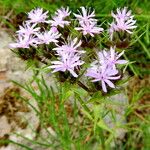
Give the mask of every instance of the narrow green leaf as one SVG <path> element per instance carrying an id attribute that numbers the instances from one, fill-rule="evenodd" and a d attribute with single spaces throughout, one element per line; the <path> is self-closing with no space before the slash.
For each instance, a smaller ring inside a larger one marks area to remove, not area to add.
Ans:
<path id="1" fill-rule="evenodd" d="M 102 119 L 96 124 L 99 126 L 99 127 L 112 133 L 114 132 L 105 124 L 105 123 Z"/>

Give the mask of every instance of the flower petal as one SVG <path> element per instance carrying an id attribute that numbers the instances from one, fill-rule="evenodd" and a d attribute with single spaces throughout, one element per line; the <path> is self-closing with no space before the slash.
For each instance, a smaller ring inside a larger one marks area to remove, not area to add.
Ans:
<path id="1" fill-rule="evenodd" d="M 107 92 L 107 90 L 105 82 L 103 80 L 101 81 L 102 85 L 102 90 L 105 92 Z"/>
<path id="2" fill-rule="evenodd" d="M 105 80 L 105 81 L 111 88 L 115 88 L 114 84 L 109 80 Z"/>

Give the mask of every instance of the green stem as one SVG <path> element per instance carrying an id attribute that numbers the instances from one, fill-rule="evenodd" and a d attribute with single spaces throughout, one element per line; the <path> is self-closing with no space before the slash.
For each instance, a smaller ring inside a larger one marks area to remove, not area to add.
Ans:
<path id="1" fill-rule="evenodd" d="M 91 113 L 90 109 L 86 106 L 86 105 L 82 99 L 77 93 L 76 96 L 81 105 L 81 107 L 82 105 L 84 109 L 88 112 L 89 112 L 90 115 Z"/>

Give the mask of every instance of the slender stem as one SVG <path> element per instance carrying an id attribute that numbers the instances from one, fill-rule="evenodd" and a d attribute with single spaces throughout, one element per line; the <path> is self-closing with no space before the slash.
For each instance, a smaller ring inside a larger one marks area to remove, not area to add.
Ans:
<path id="1" fill-rule="evenodd" d="M 84 109 L 90 114 L 91 114 L 91 112 L 89 108 L 87 107 L 85 103 L 82 99 L 77 93 L 76 96 L 79 101 L 81 105 L 81 107 L 82 105 Z"/>
<path id="2" fill-rule="evenodd" d="M 36 54 L 35 58 L 40 61 L 40 62 L 45 64 L 48 65 L 48 63 L 43 59 L 37 55 Z"/>
<path id="3" fill-rule="evenodd" d="M 91 92 L 89 88 L 82 83 L 83 82 L 79 81 L 76 83 L 81 87 L 88 92 Z"/>

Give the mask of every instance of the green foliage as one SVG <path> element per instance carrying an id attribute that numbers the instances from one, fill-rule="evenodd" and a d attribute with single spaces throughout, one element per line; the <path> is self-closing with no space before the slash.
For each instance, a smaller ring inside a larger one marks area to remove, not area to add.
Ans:
<path id="1" fill-rule="evenodd" d="M 38 132 L 33 130 L 39 138 L 36 140 L 32 140 L 27 138 L 22 135 L 17 135 L 19 136 L 35 145 L 39 145 L 41 148 L 50 147 L 53 149 L 60 149 L 60 148 L 65 150 L 72 149 L 90 150 L 94 146 L 93 150 L 102 149 L 108 149 L 112 148 L 112 143 L 116 144 L 113 148 L 117 148 L 118 141 L 117 136 L 118 129 L 124 129 L 128 140 L 124 144 L 123 140 L 119 145 L 120 149 L 125 149 L 130 147 L 134 148 L 138 146 L 138 142 L 142 143 L 144 148 L 149 147 L 148 135 L 150 122 L 149 117 L 143 118 L 141 123 L 141 116 L 135 112 L 139 107 L 137 103 L 142 96 L 150 90 L 146 89 L 142 89 L 139 93 L 134 93 L 133 98 L 129 104 L 124 104 L 120 102 L 115 102 L 112 96 L 119 93 L 113 92 L 109 95 L 103 95 L 100 91 L 90 96 L 84 89 L 80 88 L 75 84 L 69 84 L 68 82 L 60 83 L 61 84 L 55 83 L 55 88 L 50 84 L 47 83 L 44 77 L 34 77 L 34 87 L 32 83 L 27 83 L 23 85 L 18 83 L 14 81 L 13 82 L 22 88 L 35 99 L 38 104 L 39 110 L 38 110 L 31 104 L 29 99 L 20 95 L 18 95 L 21 99 L 27 103 L 37 114 L 40 120 L 40 128 L 46 131 L 49 137 L 44 137 Z M 125 112 L 120 119 L 116 119 L 118 114 L 117 110 L 121 108 L 121 107 L 125 107 Z M 110 127 L 106 120 L 106 116 L 110 116 L 110 119 L 114 127 Z M 10 142 L 26 148 L 31 149 L 20 143 L 16 143 L 15 141 L 4 141 L 6 142 Z M 55 135 L 49 132 L 48 129 L 49 125 L 54 131 Z M 66 107 L 70 106 L 71 114 L 69 115 Z M 126 117 L 131 120 L 127 123 L 123 123 Z M 73 119 L 73 123 L 70 123 L 70 119 Z M 134 138 L 136 135 L 140 136 L 136 139 Z M 37 87 L 35 89 L 35 82 Z M 83 114 L 80 116 L 81 112 Z M 135 140 L 135 143 L 132 141 Z"/>

